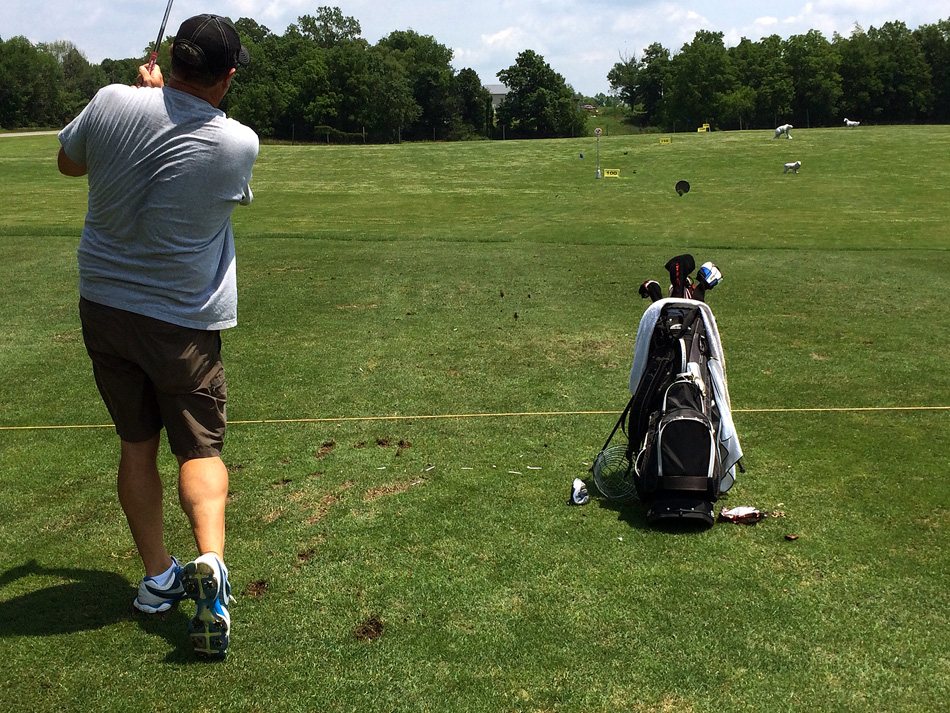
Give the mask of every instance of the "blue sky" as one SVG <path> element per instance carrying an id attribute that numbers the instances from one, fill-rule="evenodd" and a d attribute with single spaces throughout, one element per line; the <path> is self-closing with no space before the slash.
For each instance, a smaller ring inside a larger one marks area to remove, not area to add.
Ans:
<path id="1" fill-rule="evenodd" d="M 735 45 L 743 36 L 753 40 L 775 34 L 783 38 L 817 29 L 830 40 L 834 31 L 848 36 L 856 23 L 865 29 L 892 21 L 903 21 L 910 29 L 950 18 L 950 3 L 945 0 L 795 0 L 779 3 L 750 0 L 716 0 L 709 2 L 654 0 L 438 0 L 336 0 L 174 0 L 166 34 L 174 34 L 181 21 L 194 14 L 210 12 L 236 18 L 249 16 L 279 35 L 301 15 L 315 14 L 320 5 L 337 7 L 360 22 L 363 37 L 373 44 L 393 31 L 411 29 L 454 50 L 454 68 L 472 67 L 486 85 L 497 83 L 497 72 L 512 65 L 520 52 L 530 48 L 542 56 L 576 90 L 589 96 L 610 91 L 606 75 L 621 58 L 639 57 L 646 46 L 656 41 L 675 52 L 701 29 L 723 32 L 727 46 Z M 165 8 L 165 0 L 150 3 L 112 0 L 5 0 L 0 17 L 0 39 L 22 35 L 35 43 L 69 39 L 92 61 L 138 56 L 155 41 Z"/>

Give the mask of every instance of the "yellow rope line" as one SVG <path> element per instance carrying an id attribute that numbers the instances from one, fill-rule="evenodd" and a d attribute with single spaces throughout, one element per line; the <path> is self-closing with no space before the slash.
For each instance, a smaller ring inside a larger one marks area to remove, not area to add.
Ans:
<path id="1" fill-rule="evenodd" d="M 409 415 L 368 416 L 364 417 L 336 417 L 240 420 L 229 420 L 227 425 L 283 424 L 359 422 L 372 422 L 376 421 L 454 419 L 561 416 L 618 415 L 621 411 L 549 411 L 547 412 L 521 412 Z M 882 412 L 905 411 L 950 411 L 950 406 L 897 406 L 895 407 L 846 407 L 733 409 L 731 413 L 811 413 L 834 412 Z M 46 430 L 112 428 L 114 424 L 82 424 L 70 425 L 0 426 L 0 431 Z"/>
<path id="2" fill-rule="evenodd" d="M 429 415 L 401 415 L 358 417 L 335 417 L 288 419 L 273 419 L 238 421 L 229 421 L 228 424 L 297 423 L 341 422 L 366 421 L 401 420 L 463 419 L 468 418 L 509 417 L 550 416 L 597 415 L 619 414 L 619 411 L 575 411 L 573 412 L 526 412 L 480 413 Z"/>
<path id="3" fill-rule="evenodd" d="M 835 407 L 813 408 L 772 408 L 750 409 L 733 409 L 731 413 L 782 413 L 786 412 L 790 413 L 801 412 L 863 412 L 886 411 L 931 411 L 950 410 L 950 406 L 905 406 L 901 407 Z"/>

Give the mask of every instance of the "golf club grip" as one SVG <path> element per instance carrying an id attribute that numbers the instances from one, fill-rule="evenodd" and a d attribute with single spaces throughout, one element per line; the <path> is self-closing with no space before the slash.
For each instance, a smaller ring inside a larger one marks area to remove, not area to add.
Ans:
<path id="1" fill-rule="evenodd" d="M 174 0 L 168 0 L 163 18 L 153 51 L 152 51 L 148 65 L 148 71 L 151 72 L 157 62 L 158 54 L 162 41 L 163 41 L 167 23 Z"/>

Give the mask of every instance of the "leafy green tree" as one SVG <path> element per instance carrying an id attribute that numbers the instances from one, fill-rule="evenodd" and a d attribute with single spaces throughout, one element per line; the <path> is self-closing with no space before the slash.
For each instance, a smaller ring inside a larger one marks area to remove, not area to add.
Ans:
<path id="1" fill-rule="evenodd" d="M 255 21 L 242 18 L 235 25 L 250 55 L 251 63 L 237 72 L 222 106 L 229 114 L 252 127 L 261 135 L 276 138 L 309 140 L 315 137 L 313 127 L 325 123 L 327 114 L 332 113 L 332 98 L 328 89 L 326 52 L 291 26 L 285 36 L 277 36 Z"/>
<path id="2" fill-rule="evenodd" d="M 839 35 L 833 36 L 833 42 L 841 58 L 839 73 L 841 77 L 842 95 L 840 110 L 843 115 L 858 120 L 880 119 L 883 108 L 878 101 L 884 90 L 878 65 L 878 49 L 875 43 L 859 25 L 855 25 L 849 38 L 844 38 Z"/>
<path id="3" fill-rule="evenodd" d="M 423 112 L 413 96 L 412 84 L 404 63 L 390 49 L 378 45 L 369 50 L 367 60 L 367 71 L 368 77 L 367 88 L 372 100 L 364 105 L 363 122 L 369 129 L 382 132 L 392 140 L 400 141 L 402 129 L 413 124 Z"/>
<path id="4" fill-rule="evenodd" d="M 299 17 L 295 26 L 301 35 L 315 43 L 318 47 L 327 48 L 334 47 L 344 42 L 359 39 L 361 35 L 361 25 L 355 18 L 344 15 L 339 7 L 318 7 L 317 16 L 306 15 Z"/>
<path id="5" fill-rule="evenodd" d="M 664 97 L 664 111 L 667 123 L 695 128 L 707 122 L 712 124 L 722 120 L 726 110 L 723 104 L 723 97 L 734 89 L 735 75 L 731 59 L 725 48 L 722 32 L 696 31 L 694 39 L 672 58 L 670 67 L 669 96 Z"/>
<path id="6" fill-rule="evenodd" d="M 785 56 L 785 42 L 777 35 L 772 35 L 760 40 L 759 62 L 761 69 L 759 85 L 754 87 L 757 92 L 757 104 L 756 115 L 759 126 L 769 126 L 773 127 L 786 123 L 782 118 L 791 113 L 795 88 Z"/>
<path id="7" fill-rule="evenodd" d="M 509 91 L 497 112 L 499 123 L 509 127 L 513 135 L 528 138 L 554 138 L 586 135 L 586 118 L 577 105 L 573 89 L 567 85 L 563 77 L 552 69 L 543 58 L 532 50 L 525 50 L 517 56 L 515 64 L 499 72 L 497 76 Z"/>
<path id="8" fill-rule="evenodd" d="M 333 108 L 327 113 L 328 121 L 342 131 L 360 133 L 367 119 L 367 106 L 371 104 L 373 98 L 370 90 L 369 45 L 365 40 L 360 39 L 344 40 L 326 52 L 329 104 Z"/>
<path id="9" fill-rule="evenodd" d="M 261 135 L 267 137 L 293 138 L 293 121 L 288 113 L 290 108 L 296 101 L 301 88 L 291 81 L 292 69 L 301 63 L 298 51 L 310 50 L 310 45 L 301 38 L 296 44 L 289 40 L 285 42 L 266 27 L 251 19 L 241 17 L 235 25 L 250 56 L 250 64 L 237 72 L 222 106 L 228 113 L 254 129 Z"/>
<path id="10" fill-rule="evenodd" d="M 316 127 L 337 125 L 340 118 L 340 95 L 332 91 L 330 76 L 325 53 L 317 51 L 309 54 L 291 69 L 291 83 L 297 87 L 296 105 L 305 126 L 312 130 Z"/>
<path id="11" fill-rule="evenodd" d="M 0 40 L 0 126 L 7 128 L 17 128 L 51 126 L 60 126 L 67 115 L 62 103 L 63 81 L 62 70 L 55 57 L 39 50 L 25 37 L 17 36 L 5 41 Z"/>
<path id="12" fill-rule="evenodd" d="M 839 103 L 842 97 L 841 77 L 839 73 L 840 57 L 835 47 L 817 30 L 811 30 L 805 34 L 790 37 L 786 44 L 785 56 L 794 88 L 794 98 L 792 103 L 793 123 L 802 127 L 812 125 L 837 125 L 839 118 Z"/>
<path id="13" fill-rule="evenodd" d="M 250 18 L 239 18 L 234 24 L 238 32 L 242 39 L 242 44 L 249 47 L 249 43 L 256 46 L 261 46 L 275 37 L 269 28 Z"/>
<path id="14" fill-rule="evenodd" d="M 783 56 L 784 43 L 778 35 L 772 35 L 757 43 L 744 38 L 735 47 L 728 49 L 736 74 L 736 94 L 746 94 L 744 99 L 736 98 L 733 104 L 739 116 L 740 128 L 775 126 L 786 122 L 778 120 L 791 113 L 791 105 L 794 89 Z M 754 107 L 749 113 L 748 100 L 753 99 Z"/>
<path id="15" fill-rule="evenodd" d="M 617 95 L 608 95 L 601 92 L 590 98 L 585 102 L 598 107 L 609 108 L 622 107 L 623 103 Z"/>
<path id="16" fill-rule="evenodd" d="M 140 58 L 132 58 L 116 59 L 106 58 L 98 65 L 105 75 L 105 84 L 134 84 L 138 75 L 138 68 L 144 61 Z M 164 71 L 165 65 L 161 65 Z"/>
<path id="17" fill-rule="evenodd" d="M 660 120 L 661 112 L 661 106 L 666 88 L 669 82 L 671 57 L 669 50 L 659 43 L 652 43 L 644 51 L 642 59 L 642 70 L 641 74 L 639 92 L 647 122 L 654 125 Z"/>
<path id="18" fill-rule="evenodd" d="M 950 18 L 931 24 L 925 25 L 913 32 L 931 72 L 931 91 L 933 99 L 932 108 L 927 118 L 933 121 L 944 123 L 950 122 Z"/>
<path id="19" fill-rule="evenodd" d="M 717 112 L 721 128 L 728 129 L 742 129 L 749 128 L 750 119 L 755 115 L 757 99 L 757 92 L 747 85 L 737 84 L 730 90 L 720 96 L 717 102 Z"/>
<path id="20" fill-rule="evenodd" d="M 611 89 L 627 107 L 638 115 L 644 115 L 643 103 L 640 99 L 639 92 L 641 84 L 642 62 L 634 57 L 625 57 L 611 68 L 607 74 L 607 78 Z"/>
<path id="21" fill-rule="evenodd" d="M 75 45 L 71 41 L 65 40 L 58 40 L 52 42 L 44 43 L 40 43 L 35 46 L 36 50 L 44 53 L 54 58 L 58 64 L 62 65 L 67 56 L 73 52 L 78 51 Z"/>
<path id="22" fill-rule="evenodd" d="M 870 28 L 867 35 L 877 48 L 877 72 L 883 91 L 880 98 L 881 114 L 890 121 L 912 122 L 926 115 L 933 100 L 930 69 L 916 39 L 903 22 L 887 22 L 880 29 Z"/>
<path id="23" fill-rule="evenodd" d="M 487 118 L 486 106 L 490 106 L 491 100 L 491 94 L 484 87 L 477 73 L 472 68 L 464 68 L 458 72 L 454 79 L 452 90 L 455 101 L 455 122 L 451 138 L 467 138 L 473 135 L 487 135 L 489 128 Z"/>
<path id="24" fill-rule="evenodd" d="M 328 130 L 351 132 L 360 130 L 361 107 L 367 96 L 366 52 L 369 44 L 359 37 L 361 30 L 358 21 L 343 14 L 338 8 L 319 7 L 316 16 L 304 15 L 290 25 L 284 35 L 276 36 L 267 28 L 252 20 L 243 18 L 235 24 L 251 55 L 251 64 L 239 72 L 226 99 L 228 111 L 266 136 L 288 139 L 312 140 Z"/>
<path id="25" fill-rule="evenodd" d="M 102 86 L 107 85 L 107 77 L 101 67 L 91 65 L 83 54 L 70 41 L 58 41 L 51 43 L 37 45 L 37 49 L 53 57 L 59 64 L 63 77 L 60 95 L 60 102 L 67 121 L 76 116 Z"/>
<path id="26" fill-rule="evenodd" d="M 367 88 L 366 54 L 368 46 L 365 40 L 342 38 L 330 47 L 323 47 L 315 40 L 312 27 L 301 17 L 299 24 L 291 24 L 283 36 L 278 37 L 260 32 L 262 28 L 252 28 L 252 34 L 263 35 L 260 44 L 246 45 L 251 53 L 251 65 L 242 70 L 241 89 L 231 111 L 237 117 L 249 121 L 250 125 L 279 138 L 309 140 L 317 138 L 330 128 L 336 131 L 350 132 L 361 131 L 361 109 L 368 97 Z M 300 25 L 309 28 L 306 34 L 300 31 Z"/>
<path id="27" fill-rule="evenodd" d="M 456 114 L 455 99 L 453 91 L 454 71 L 450 65 L 453 55 L 452 50 L 436 41 L 432 36 L 419 34 L 411 30 L 393 32 L 379 41 L 378 46 L 390 50 L 403 63 L 412 86 L 414 98 L 421 110 L 415 122 L 406 129 L 407 137 L 418 140 L 425 139 L 445 138 Z"/>
<path id="28" fill-rule="evenodd" d="M 281 36 L 276 36 L 267 28 L 245 17 L 235 24 L 251 56 L 251 64 L 239 71 L 227 97 L 227 111 L 265 136 L 287 139 L 314 140 L 328 133 L 360 133 L 371 114 L 367 110 L 370 100 L 367 56 L 369 44 L 359 37 L 359 24 L 352 18 L 345 17 L 335 8 L 320 8 L 316 17 L 302 16 Z"/>
<path id="29" fill-rule="evenodd" d="M 625 59 L 614 65 L 607 76 L 611 88 L 622 102 L 627 105 L 636 121 L 650 125 L 656 125 L 660 119 L 660 105 L 669 82 L 670 70 L 670 52 L 659 43 L 653 43 L 645 49 L 641 59 Z"/>

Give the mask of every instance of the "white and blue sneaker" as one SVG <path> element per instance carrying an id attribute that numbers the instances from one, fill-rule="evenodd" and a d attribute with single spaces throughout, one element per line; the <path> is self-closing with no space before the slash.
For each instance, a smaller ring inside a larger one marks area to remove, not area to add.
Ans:
<path id="1" fill-rule="evenodd" d="M 229 642 L 230 624 L 229 605 L 233 600 L 230 594 L 227 568 L 219 557 L 213 553 L 208 553 L 185 565 L 182 574 L 182 582 L 187 596 L 195 599 L 197 606 L 195 615 L 189 625 L 189 634 L 195 654 L 203 658 L 224 658 Z"/>
<path id="2" fill-rule="evenodd" d="M 182 582 L 182 567 L 176 558 L 171 557 L 172 563 L 170 580 L 163 586 L 158 585 L 157 578 L 145 576 L 141 582 L 136 597 L 132 605 L 140 611 L 149 614 L 159 613 L 168 611 L 178 601 L 186 596 L 186 592 Z"/>

